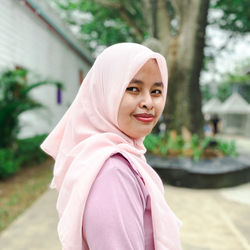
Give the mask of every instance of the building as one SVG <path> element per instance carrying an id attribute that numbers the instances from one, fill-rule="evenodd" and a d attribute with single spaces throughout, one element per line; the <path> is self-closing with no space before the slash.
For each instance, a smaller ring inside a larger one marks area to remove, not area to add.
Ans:
<path id="1" fill-rule="evenodd" d="M 22 127 L 20 137 L 25 137 L 50 131 L 62 116 L 74 98 L 78 90 L 79 85 L 90 68 L 93 62 L 92 56 L 65 25 L 63 21 L 48 4 L 47 1 L 31 0 L 0 0 L 0 69 L 1 71 L 7 68 L 25 68 L 32 72 L 32 81 L 35 82 L 45 78 L 63 83 L 65 89 L 62 93 L 62 98 L 61 103 L 58 99 L 58 91 L 55 87 L 49 86 L 43 86 L 38 89 L 33 90 L 32 94 L 34 98 L 47 106 L 47 109 L 26 112 L 20 118 Z"/>
<path id="2" fill-rule="evenodd" d="M 237 93 L 233 93 L 229 98 L 225 100 L 223 104 L 221 106 L 219 112 L 222 119 L 223 128 L 223 132 L 233 134 L 239 134 L 250 137 L 250 106 L 247 102 L 247 101 L 243 99 L 241 95 Z"/>
<path id="3" fill-rule="evenodd" d="M 217 99 L 215 97 L 205 104 L 202 109 L 204 115 L 209 115 L 211 118 L 214 114 L 218 116 L 221 122 L 221 133 L 239 135 L 250 137 L 250 105 L 240 94 L 235 92 L 227 99 L 222 103 Z"/>
<path id="4" fill-rule="evenodd" d="M 202 112 L 205 114 L 211 115 L 218 114 L 218 112 L 221 106 L 221 102 L 216 98 L 214 98 L 210 99 L 207 103 L 204 104 L 202 108 Z"/>

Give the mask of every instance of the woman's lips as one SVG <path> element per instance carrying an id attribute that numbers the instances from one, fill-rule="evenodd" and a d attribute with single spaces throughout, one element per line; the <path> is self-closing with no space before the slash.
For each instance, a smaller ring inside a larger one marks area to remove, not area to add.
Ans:
<path id="1" fill-rule="evenodd" d="M 148 114 L 144 113 L 146 114 L 138 114 L 134 115 L 135 118 L 140 121 L 145 122 L 152 122 L 154 120 L 154 116 L 152 114 Z"/>

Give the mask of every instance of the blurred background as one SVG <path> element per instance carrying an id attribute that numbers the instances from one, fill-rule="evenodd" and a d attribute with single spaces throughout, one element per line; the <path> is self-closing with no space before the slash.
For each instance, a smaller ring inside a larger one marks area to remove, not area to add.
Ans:
<path id="1" fill-rule="evenodd" d="M 120 42 L 135 42 L 140 43 L 164 55 L 167 61 L 169 76 L 168 96 L 165 111 L 153 133 L 146 138 L 145 145 L 149 153 L 165 157 L 189 157 L 195 162 L 204 159 L 215 159 L 225 157 L 250 157 L 250 1 L 243 0 L 95 0 L 0 0 L 0 198 L 0 231 L 2 231 L 38 197 L 47 189 L 52 175 L 51 166 L 54 162 L 39 150 L 39 145 L 58 122 L 73 100 L 81 83 L 98 55 L 108 46 Z M 244 242 L 244 249 L 250 249 L 249 241 Z M 184 249 L 218 249 L 216 248 L 189 248 Z M 240 248 L 221 248 L 222 249 L 242 249 Z"/>

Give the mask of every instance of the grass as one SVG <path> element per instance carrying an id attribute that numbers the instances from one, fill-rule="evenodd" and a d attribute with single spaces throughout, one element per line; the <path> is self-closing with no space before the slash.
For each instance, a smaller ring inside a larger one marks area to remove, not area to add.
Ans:
<path id="1" fill-rule="evenodd" d="M 52 177 L 52 168 L 53 162 L 50 158 L 45 161 L 35 166 L 28 166 L 23 168 L 14 176 L 6 180 L 0 182 L 0 232 L 4 230 L 14 220 L 22 213 L 47 189 Z"/>

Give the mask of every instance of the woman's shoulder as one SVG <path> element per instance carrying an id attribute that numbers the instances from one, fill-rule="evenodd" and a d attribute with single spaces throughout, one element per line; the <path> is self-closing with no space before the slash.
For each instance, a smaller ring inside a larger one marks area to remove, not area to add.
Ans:
<path id="1" fill-rule="evenodd" d="M 127 159 L 120 153 L 116 153 L 112 155 L 105 161 L 105 162 L 103 166 L 103 171 L 111 170 L 113 172 L 120 171 L 124 173 L 132 173 L 133 175 L 137 175 L 139 174 L 137 171 Z"/>
<path id="2" fill-rule="evenodd" d="M 115 153 L 117 154 L 112 155 L 107 159 L 98 175 L 97 179 L 102 180 L 106 182 L 109 182 L 111 186 L 112 184 L 110 183 L 123 183 L 125 187 L 129 185 L 141 191 L 144 197 L 148 196 L 148 191 L 146 190 L 145 183 L 141 175 L 123 155 L 119 153 Z"/>

